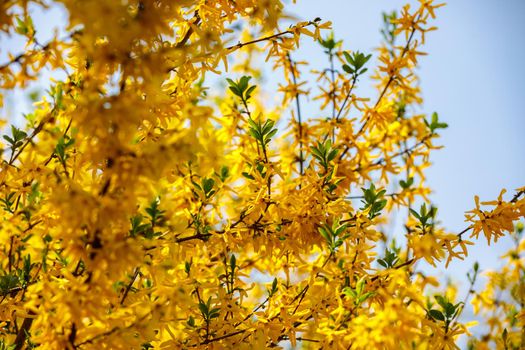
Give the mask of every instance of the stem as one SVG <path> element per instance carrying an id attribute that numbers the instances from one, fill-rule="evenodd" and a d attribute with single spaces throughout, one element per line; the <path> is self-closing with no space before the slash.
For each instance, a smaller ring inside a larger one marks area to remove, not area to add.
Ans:
<path id="1" fill-rule="evenodd" d="M 303 142 L 302 121 L 300 103 L 298 90 L 296 92 L 294 98 L 295 98 L 297 113 L 298 133 L 299 133 L 298 137 L 299 145 L 299 165 L 300 175 L 304 175 L 304 170 L 303 147 Z M 297 87 L 297 78 L 295 73 L 295 69 L 290 55 L 288 52 L 287 56 L 290 66 L 290 70 L 292 77 L 293 84 Z"/>
<path id="2" fill-rule="evenodd" d="M 336 118 L 336 107 L 335 92 L 336 92 L 334 67 L 333 56 L 332 50 L 330 50 L 329 55 L 330 66 L 331 80 L 331 87 L 330 92 L 332 103 L 332 120 L 333 122 Z M 332 132 L 332 143 L 335 143 L 335 127 L 333 127 Z"/>
<path id="3" fill-rule="evenodd" d="M 381 101 L 385 95 L 393 81 L 395 80 L 396 76 L 396 72 L 392 73 L 389 78 L 389 79 L 384 87 L 375 104 L 374 109 L 378 107 Z M 413 26 L 410 34 L 406 44 L 399 58 L 403 58 L 408 51 L 412 40 L 416 31 L 416 27 Z M 370 114 L 361 127 L 356 135 L 356 138 L 363 132 L 367 125 L 370 120 Z M 419 20 L 420 16 L 414 21 L 416 22 Z"/>
<path id="4" fill-rule="evenodd" d="M 123 305 L 125 300 L 129 293 L 132 287 L 140 272 L 140 268 L 139 270 L 138 266 L 135 270 L 130 282 L 129 283 L 126 288 L 122 297 L 120 301 L 120 305 Z"/>
<path id="5" fill-rule="evenodd" d="M 356 73 L 353 77 L 352 81 L 351 86 L 347 94 L 339 111 L 335 119 L 338 121 L 346 105 L 346 104 L 350 97 L 353 89 L 356 83 L 357 79 L 357 75 Z"/>

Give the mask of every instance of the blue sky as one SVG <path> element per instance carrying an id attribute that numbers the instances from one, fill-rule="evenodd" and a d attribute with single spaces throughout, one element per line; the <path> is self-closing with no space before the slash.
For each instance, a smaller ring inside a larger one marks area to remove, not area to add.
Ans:
<path id="1" fill-rule="evenodd" d="M 440 142 L 446 148 L 434 152 L 431 158 L 433 165 L 428 171 L 428 182 L 434 191 L 430 199 L 439 207 L 439 218 L 450 231 L 465 229 L 464 212 L 474 207 L 474 195 L 479 195 L 481 199 L 490 200 L 497 197 L 501 188 L 506 188 L 511 196 L 515 188 L 525 185 L 525 117 L 522 107 L 525 97 L 523 85 L 525 81 L 525 22 L 521 17 L 525 10 L 525 2 L 520 0 L 490 1 L 453 0 L 438 10 L 435 23 L 440 29 L 429 33 L 424 50 L 429 54 L 421 58 L 419 72 L 424 103 L 422 109 L 429 113 L 437 111 L 442 119 L 450 125 L 443 133 Z M 312 19 L 316 17 L 332 21 L 336 38 L 343 39 L 345 49 L 356 50 L 373 53 L 380 41 L 381 11 L 399 9 L 406 1 L 392 0 L 329 0 L 323 1 L 321 6 L 319 0 L 302 0 L 290 6 L 291 11 L 303 19 Z M 471 253 L 470 261 L 453 266 L 455 272 L 468 270 L 475 259 L 480 261 L 481 267 L 497 267 L 497 259 L 510 245 L 510 240 L 502 240 L 488 248 L 483 240 Z M 316 46 L 305 43 L 302 54 L 315 64 L 322 65 L 324 58 Z M 301 54 L 296 54 L 294 59 L 301 59 Z M 415 5 L 417 1 L 408 1 Z"/>

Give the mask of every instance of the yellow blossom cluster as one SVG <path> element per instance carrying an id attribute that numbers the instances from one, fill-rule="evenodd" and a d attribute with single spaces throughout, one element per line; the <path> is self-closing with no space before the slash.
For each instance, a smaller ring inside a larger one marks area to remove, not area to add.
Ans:
<path id="1" fill-rule="evenodd" d="M 488 280 L 486 286 L 480 291 L 474 290 L 470 291 L 474 296 L 472 302 L 475 312 L 482 315 L 485 327 L 480 337 L 470 340 L 469 347 L 475 349 L 522 349 L 525 342 L 525 299 L 525 240 L 523 236 L 524 227 L 523 222 L 518 222 L 512 235 L 514 245 L 502 258 L 502 268 L 498 270 L 487 271 L 485 274 Z"/>
<path id="2" fill-rule="evenodd" d="M 0 93 L 23 88 L 45 71 L 66 73 L 64 78 L 49 81 L 49 92 L 36 103 L 23 128 L 13 126 L 4 132 L 0 172 L 0 349 L 261 349 L 294 346 L 325 349 L 457 349 L 457 337 L 470 334 L 460 317 L 465 306 L 451 287 L 441 293 L 437 279 L 417 271 L 419 261 L 435 264 L 465 258 L 472 243 L 463 236 L 469 230 L 474 238 L 482 231 L 489 242 L 514 229 L 512 224 L 525 216 L 524 187 L 506 202 L 501 194 L 491 211 L 477 208 L 465 215 L 470 226 L 458 234 L 448 232 L 436 221 L 437 209 L 429 203 L 424 171 L 441 129 L 448 127 L 435 113 L 428 116 L 417 111 L 422 101 L 415 70 L 435 13 L 442 4 L 421 0 L 416 8 L 405 6 L 399 13 L 385 14 L 384 43 L 377 51 L 377 67 L 373 70 L 371 55 L 348 49 L 327 32 L 331 24 L 318 18 L 290 25 L 284 0 L 54 0 L 7 0 L 0 3 L 0 37 L 16 36 L 25 42 L 25 51 L 9 53 L 7 61 L 0 63 Z M 44 43 L 37 41 L 30 8 L 46 6 L 60 4 L 68 13 L 67 33 Z M 318 41 L 330 67 L 315 73 L 314 87 L 302 77 L 308 63 L 293 56 L 303 39 Z M 483 309 L 499 310 L 492 292 L 523 280 L 522 265 L 494 277 L 487 292 L 476 294 L 475 302 Z M 383 231 L 392 212 L 408 209 L 401 246 Z M 262 68 L 255 66 L 258 59 L 283 77 L 277 90 L 266 92 L 260 87 Z M 505 342 L 524 347 L 525 339 L 518 337 L 514 321 L 523 323 L 523 303 L 515 305 Z M 359 84 L 369 70 L 378 87 L 376 96 L 359 96 Z M 506 326 L 500 321 L 492 321 L 490 341 Z M 303 109 L 307 98 L 321 103 L 318 112 Z M 266 104 L 268 94 L 281 96 L 282 104 L 274 107 Z M 220 88 L 208 89 L 218 76 L 223 84 Z"/>

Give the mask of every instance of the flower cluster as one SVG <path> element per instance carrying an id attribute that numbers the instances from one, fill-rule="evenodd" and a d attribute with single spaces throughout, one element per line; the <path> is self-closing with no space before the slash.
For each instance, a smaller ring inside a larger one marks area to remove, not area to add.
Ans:
<path id="1" fill-rule="evenodd" d="M 474 238 L 482 231 L 489 241 L 513 230 L 513 223 L 525 216 L 524 188 L 507 202 L 500 196 L 491 211 L 481 209 L 476 198 L 476 209 L 466 214 L 470 226 L 459 234 L 447 232 L 437 221 L 437 210 L 429 201 L 424 172 L 441 129 L 448 127 L 435 112 L 429 116 L 418 112 L 421 99 L 415 68 L 437 7 L 432 0 L 419 0 L 419 6 L 384 15 L 383 42 L 376 55 L 343 49 L 343 43 L 327 32 L 331 24 L 318 18 L 285 26 L 289 17 L 281 0 L 205 0 L 45 1 L 9 0 L 0 4 L 0 36 L 15 35 L 27 43 L 22 53 L 12 53 L 0 66 L 0 93 L 24 87 L 45 71 L 60 72 L 61 78 L 49 80 L 49 92 L 36 103 L 23 128 L 13 126 L 3 134 L 3 156 L 0 168 L 0 349 L 42 348 L 47 349 L 262 349 L 300 344 L 304 348 L 349 349 L 381 348 L 457 349 L 456 338 L 469 332 L 460 318 L 466 301 L 458 301 L 453 287 L 441 289 L 436 279 L 417 270 L 417 264 L 464 259 L 472 242 L 462 236 L 471 229 Z M 43 44 L 36 39 L 30 8 L 59 4 L 69 13 L 68 33 Z M 327 59 L 327 69 L 313 71 L 316 81 L 304 81 L 306 62 L 294 57 L 303 37 L 318 42 Z M 522 266 L 491 280 L 492 289 L 476 295 L 475 304 L 500 312 L 491 293 L 523 279 Z M 524 347 L 525 339 L 518 339 L 515 320 L 523 320 L 523 303 L 515 304 L 509 326 L 494 320 L 490 338 L 507 326 L 504 344 Z M 256 66 L 259 58 L 284 77 L 277 91 L 263 91 L 261 69 Z M 407 212 L 400 244 L 385 230 L 392 214 L 403 207 Z M 360 96 L 359 82 L 370 73 L 377 84 L 377 96 Z M 277 106 L 268 105 L 268 94 L 279 94 L 283 102 Z M 320 103 L 317 111 L 303 109 L 307 98 Z M 219 75 L 222 86 L 208 89 Z"/>

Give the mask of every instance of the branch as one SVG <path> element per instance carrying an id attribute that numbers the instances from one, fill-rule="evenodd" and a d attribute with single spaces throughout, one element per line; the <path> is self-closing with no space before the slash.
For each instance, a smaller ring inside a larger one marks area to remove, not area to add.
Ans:
<path id="1" fill-rule="evenodd" d="M 301 109 L 300 105 L 299 94 L 297 90 L 294 97 L 296 102 L 297 116 L 298 130 L 299 136 L 298 134 L 299 148 L 299 157 L 300 175 L 304 175 L 304 168 L 303 149 L 303 145 L 302 134 L 303 136 L 302 128 L 302 124 Z M 289 53 L 287 53 L 287 57 L 290 65 L 290 70 L 292 77 L 293 84 L 297 87 L 297 80 L 293 64 L 293 62 Z"/>
<path id="2" fill-rule="evenodd" d="M 47 51 L 50 47 L 52 43 L 56 41 L 57 40 L 53 39 L 43 45 L 39 44 L 36 45 L 40 46 L 40 50 L 34 50 L 29 52 L 25 51 L 13 57 L 13 58 L 6 62 L 0 65 L 0 71 L 1 71 L 7 68 L 11 65 L 15 63 L 19 63 L 30 55 L 34 55 L 37 52 L 43 52 Z M 77 34 L 81 33 L 81 30 L 77 30 L 70 33 L 63 38 L 58 40 L 59 41 L 63 41 L 68 40 L 72 38 Z"/>
<path id="3" fill-rule="evenodd" d="M 310 21 L 303 25 L 299 27 L 295 26 L 288 30 L 271 35 L 263 37 L 246 42 L 238 42 L 237 44 L 229 46 L 224 49 L 228 54 L 234 51 L 243 47 L 261 42 L 267 41 L 278 38 L 287 34 L 294 34 L 293 28 L 305 28 L 312 25 L 316 25 L 321 20 L 317 18 L 313 21 Z M 208 52 L 198 56 L 195 56 L 195 58 L 202 58 L 214 55 L 214 52 Z M 171 67 L 167 69 L 168 73 L 175 70 L 179 66 L 174 66 L 176 67 Z M 178 45 L 178 43 L 175 47 L 176 49 L 180 49 L 184 47 L 184 45 Z"/>
<path id="4" fill-rule="evenodd" d="M 394 266 L 393 268 L 396 269 L 400 269 L 404 267 L 408 266 L 412 264 L 417 260 L 416 258 L 412 258 L 403 263 L 399 265 Z M 377 279 L 382 276 L 379 275 L 375 275 L 369 280 L 373 281 L 377 280 Z"/>
<path id="5" fill-rule="evenodd" d="M 239 49 L 245 46 L 257 43 L 274 39 L 282 36 L 288 34 L 294 34 L 293 30 L 290 29 L 285 31 L 264 37 L 259 38 L 254 40 L 242 43 L 240 41 L 238 44 L 230 46 L 226 48 L 227 51 Z M 299 27 L 295 26 L 291 28 L 305 28 L 312 25 L 317 25 L 317 23 L 321 20 L 317 17 L 314 21 L 310 21 L 303 25 Z"/>
<path id="6" fill-rule="evenodd" d="M 395 80 L 396 76 L 396 72 L 394 72 L 390 77 L 377 100 L 374 106 L 374 109 L 378 107 L 381 101 L 385 95 L 389 88 L 392 82 Z M 401 54 L 400 58 L 403 58 L 408 51 L 410 47 L 411 42 L 416 31 L 416 27 L 415 24 L 419 20 L 420 16 L 419 14 L 417 19 L 416 18 L 409 37 L 405 46 Z M 370 119 L 370 115 L 369 115 L 361 127 L 356 135 L 356 138 L 363 132 L 366 126 Z"/>
<path id="7" fill-rule="evenodd" d="M 187 42 L 190 38 L 194 31 L 193 27 L 190 25 L 189 29 L 187 31 L 184 36 L 175 46 L 175 48 L 182 48 Z M 194 15 L 193 25 L 199 25 L 201 19 L 199 15 L 198 10 L 196 10 Z"/>
<path id="8" fill-rule="evenodd" d="M 135 268 L 134 273 L 131 279 L 131 280 L 127 286 L 120 301 L 120 305 L 123 305 L 124 302 L 132 287 L 140 272 L 140 270 L 137 266 L 137 268 Z"/>
<path id="9" fill-rule="evenodd" d="M 516 203 L 520 197 L 524 194 L 525 194 L 525 190 L 521 190 L 516 193 L 511 200 L 510 203 Z M 459 233 L 456 235 L 460 238 L 458 239 L 461 239 L 463 234 L 464 234 L 473 228 L 473 226 L 471 225 L 464 229 Z"/>
<path id="10" fill-rule="evenodd" d="M 27 336 L 28 333 L 30 329 L 34 319 L 31 317 L 26 317 L 23 322 L 21 327 L 17 335 L 14 343 L 15 345 L 14 350 L 18 350 L 22 349 L 26 340 Z M 31 311 L 27 312 L 31 315 L 36 315 Z"/>
<path id="11" fill-rule="evenodd" d="M 11 157 L 8 163 L 9 166 L 13 165 L 13 164 L 23 151 L 43 129 L 44 125 L 48 122 L 52 120 L 53 120 L 55 112 L 56 112 L 56 106 L 53 107 L 53 108 L 44 119 L 42 119 L 35 129 L 33 131 L 31 135 L 26 138 L 26 140 L 23 145 L 19 148 L 18 148 L 16 153 L 12 153 Z"/>
<path id="12" fill-rule="evenodd" d="M 355 87 L 357 80 L 357 75 L 354 75 L 350 88 L 336 117 L 335 120 L 338 121 L 346 105 L 346 104 L 350 97 L 354 87 Z"/>

